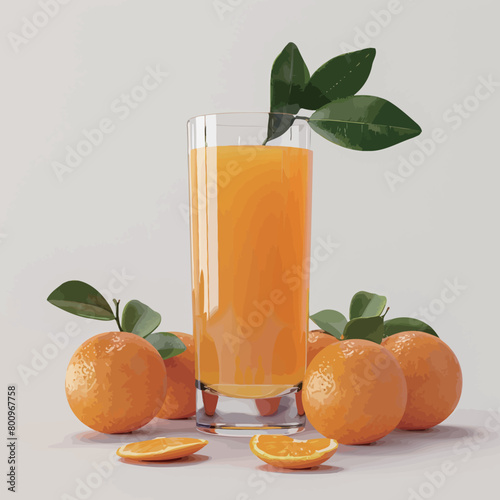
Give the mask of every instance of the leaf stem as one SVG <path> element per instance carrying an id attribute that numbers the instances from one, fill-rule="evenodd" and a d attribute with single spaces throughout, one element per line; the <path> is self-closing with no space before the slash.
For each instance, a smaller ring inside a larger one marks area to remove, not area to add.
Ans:
<path id="1" fill-rule="evenodd" d="M 113 299 L 113 301 L 116 307 L 115 319 L 120 332 L 122 332 L 123 331 L 122 327 L 120 323 L 119 316 L 119 308 L 120 300 Z"/>
<path id="2" fill-rule="evenodd" d="M 383 318 L 381 319 L 385 319 L 385 317 L 387 313 L 390 309 L 390 307 L 387 307 L 386 311 L 385 312 L 381 317 Z"/>

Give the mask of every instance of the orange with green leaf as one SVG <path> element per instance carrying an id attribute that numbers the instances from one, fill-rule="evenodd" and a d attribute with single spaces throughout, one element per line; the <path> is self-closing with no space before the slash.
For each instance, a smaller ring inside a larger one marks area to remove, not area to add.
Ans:
<path id="1" fill-rule="evenodd" d="M 96 430 L 109 433 L 126 432 L 139 428 L 156 416 L 163 418 L 187 418 L 195 413 L 194 361 L 194 348 L 192 337 L 183 333 L 155 332 L 161 321 L 160 314 L 138 300 L 131 300 L 125 306 L 120 316 L 120 301 L 114 298 L 115 311 L 95 288 L 81 281 L 67 281 L 49 294 L 48 301 L 63 310 L 82 317 L 105 321 L 115 321 L 120 331 L 100 334 L 84 342 L 76 351 L 68 366 L 66 380 L 66 395 L 71 408 L 77 417 L 88 426 Z"/>

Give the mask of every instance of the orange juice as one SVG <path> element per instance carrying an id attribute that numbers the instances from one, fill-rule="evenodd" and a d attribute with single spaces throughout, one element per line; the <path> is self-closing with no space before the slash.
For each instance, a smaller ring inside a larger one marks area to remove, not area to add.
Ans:
<path id="1" fill-rule="evenodd" d="M 308 322 L 312 152 L 303 148 L 274 146 L 215 146 L 190 150 L 191 231 L 193 310 L 196 351 L 196 378 L 199 387 L 222 395 L 243 398 L 262 398 L 275 396 L 296 390 L 302 381 L 306 364 L 306 345 Z"/>

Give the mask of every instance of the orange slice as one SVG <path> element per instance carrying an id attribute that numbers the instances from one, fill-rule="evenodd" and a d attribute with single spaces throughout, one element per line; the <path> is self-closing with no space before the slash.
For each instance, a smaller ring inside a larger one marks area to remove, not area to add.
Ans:
<path id="1" fill-rule="evenodd" d="M 290 469 L 303 469 L 317 466 L 329 459 L 337 451 L 338 443 L 333 439 L 322 438 L 318 439 L 302 440 L 294 439 L 288 436 L 278 435 L 254 435 L 250 441 L 250 447 L 252 452 L 259 458 L 265 462 L 276 467 L 280 467 Z"/>
<path id="2" fill-rule="evenodd" d="M 208 444 L 208 440 L 191 438 L 171 438 L 159 437 L 152 440 L 130 443 L 119 448 L 116 453 L 121 457 L 134 460 L 147 461 L 162 461 L 176 459 L 184 457 L 196 452 Z"/>

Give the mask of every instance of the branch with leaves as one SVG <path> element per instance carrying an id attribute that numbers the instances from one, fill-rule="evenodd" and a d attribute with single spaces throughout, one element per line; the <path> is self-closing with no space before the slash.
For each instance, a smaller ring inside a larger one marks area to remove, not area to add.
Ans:
<path id="1" fill-rule="evenodd" d="M 297 118 L 306 120 L 314 131 L 329 141 L 346 148 L 363 151 L 371 151 L 384 149 L 419 135 L 421 131 L 420 126 L 399 108 L 383 98 L 365 95 L 355 95 L 363 86 L 369 76 L 376 52 L 373 47 L 341 55 L 327 61 L 310 76 L 308 68 L 295 43 L 289 43 L 278 56 L 274 62 L 271 72 L 271 102 L 267 136 L 265 144 L 279 137 L 289 129 Z M 296 115 L 302 109 L 314 111 L 310 117 Z"/>
<path id="2" fill-rule="evenodd" d="M 364 291 L 359 291 L 352 297 L 349 310 L 349 321 L 341 312 L 334 310 L 323 310 L 311 316 L 311 320 L 324 331 L 340 340 L 359 339 L 369 340 L 380 344 L 384 338 L 405 331 L 419 331 L 438 336 L 432 328 L 421 320 L 405 317 L 396 318 L 386 321 L 385 317 L 390 308 L 386 309 L 387 297 Z"/>
<path id="3" fill-rule="evenodd" d="M 94 287 L 81 281 L 74 280 L 65 282 L 53 291 L 47 299 L 53 305 L 67 312 L 81 317 L 104 321 L 115 321 L 119 330 L 135 334 L 145 339 L 156 348 L 164 360 L 175 356 L 185 351 L 186 346 L 177 336 L 168 332 L 153 332 L 161 323 L 161 315 L 143 303 L 137 300 L 131 300 L 126 304 L 120 317 L 120 300 L 114 299 L 115 312 L 105 298 Z"/>

